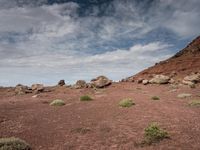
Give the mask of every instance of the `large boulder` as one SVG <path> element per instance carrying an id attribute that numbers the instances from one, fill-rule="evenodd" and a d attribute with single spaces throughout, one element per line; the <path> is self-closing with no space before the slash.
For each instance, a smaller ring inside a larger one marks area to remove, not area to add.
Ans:
<path id="1" fill-rule="evenodd" d="M 197 74 L 193 74 L 185 77 L 183 81 L 189 82 L 187 81 L 191 82 L 196 83 L 200 82 L 200 74 L 199 73 Z"/>
<path id="2" fill-rule="evenodd" d="M 31 87 L 32 91 L 34 91 L 36 93 L 43 92 L 44 90 L 45 89 L 43 84 L 33 84 Z"/>
<path id="3" fill-rule="evenodd" d="M 108 77 L 102 76 L 100 76 L 96 78 L 91 80 L 91 85 L 94 87 L 99 88 L 103 88 L 110 85 L 111 83 L 112 85 L 112 81 L 107 78 Z"/>
<path id="4" fill-rule="evenodd" d="M 78 80 L 74 86 L 74 88 L 79 89 L 83 88 L 87 88 L 87 84 L 86 81 L 82 80 Z"/>
<path id="5" fill-rule="evenodd" d="M 169 83 L 170 79 L 170 77 L 163 75 L 155 75 L 149 82 L 153 84 L 165 84 Z"/>
<path id="6" fill-rule="evenodd" d="M 65 84 L 65 80 L 61 80 L 58 82 L 58 86 L 64 86 Z"/>
<path id="7" fill-rule="evenodd" d="M 21 84 L 17 84 L 19 85 L 16 85 L 15 89 L 15 93 L 19 95 L 26 94 L 27 93 L 31 93 L 32 92 L 31 89 L 27 86 Z"/>

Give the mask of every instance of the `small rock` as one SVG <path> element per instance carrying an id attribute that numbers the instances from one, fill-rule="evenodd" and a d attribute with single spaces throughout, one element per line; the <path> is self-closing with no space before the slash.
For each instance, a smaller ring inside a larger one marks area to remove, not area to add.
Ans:
<path id="1" fill-rule="evenodd" d="M 65 84 L 65 80 L 61 80 L 58 82 L 58 86 L 64 86 Z"/>
<path id="2" fill-rule="evenodd" d="M 174 84 L 175 82 L 175 80 L 171 78 L 169 81 L 170 84 Z"/>
<path id="3" fill-rule="evenodd" d="M 185 98 L 193 96 L 191 94 L 183 93 L 181 94 L 180 94 L 176 97 L 181 98 Z"/>
<path id="4" fill-rule="evenodd" d="M 33 95 L 32 98 L 37 98 L 39 96 L 37 95 Z"/>
<path id="5" fill-rule="evenodd" d="M 172 71 L 170 74 L 170 76 L 171 78 L 176 76 L 177 75 L 176 71 Z"/>
<path id="6" fill-rule="evenodd" d="M 149 81 L 145 79 L 145 80 L 142 81 L 143 86 L 144 85 L 146 85 L 150 82 Z"/>
<path id="7" fill-rule="evenodd" d="M 33 84 L 31 87 L 32 91 L 34 91 L 36 93 L 43 92 L 44 90 L 44 85 L 42 84 Z"/>
<path id="8" fill-rule="evenodd" d="M 74 88 L 79 89 L 83 88 L 87 88 L 87 84 L 86 81 L 82 80 L 78 80 L 74 86 Z"/>
<path id="9" fill-rule="evenodd" d="M 135 81 L 134 77 L 130 77 L 126 80 L 129 82 L 135 82 Z"/>
<path id="10" fill-rule="evenodd" d="M 195 83 L 191 81 L 183 80 L 182 83 L 186 85 L 193 86 L 195 85 Z"/>
<path id="11" fill-rule="evenodd" d="M 138 84 L 142 83 L 144 79 L 143 78 L 139 78 L 137 81 Z"/>

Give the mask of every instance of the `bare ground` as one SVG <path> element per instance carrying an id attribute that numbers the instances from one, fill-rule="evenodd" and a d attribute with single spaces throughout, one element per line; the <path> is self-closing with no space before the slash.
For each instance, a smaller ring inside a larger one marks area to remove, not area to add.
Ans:
<path id="1" fill-rule="evenodd" d="M 33 94 L 21 95 L 14 95 L 13 89 L 7 88 L 0 88 L 0 137 L 18 137 L 25 140 L 36 150 L 110 150 L 130 150 L 139 149 L 156 150 L 160 149 L 165 150 L 196 150 L 200 149 L 200 107 L 192 107 L 188 106 L 188 102 L 200 99 L 200 86 L 194 89 L 184 86 L 179 87 L 175 92 L 169 85 L 140 85 L 133 83 L 116 83 L 107 88 L 99 90 L 87 89 L 81 89 L 77 90 L 63 87 L 57 88 L 51 92 L 39 94 L 37 98 L 32 98 Z M 149 146 L 140 147 L 137 143 L 142 142 L 144 135 L 144 129 L 150 122 L 158 122 L 162 128 L 166 129 L 169 133 L 171 138 Z M 124 98 L 131 98 L 135 100 L 136 105 L 129 108 L 122 108 L 118 106 L 119 101 Z M 67 105 L 60 107 L 53 107 L 48 105 L 51 101 L 58 98 L 64 100 Z M 95 100 L 88 102 L 80 102 L 79 97 L 85 94 L 91 95 Z M 176 98 L 179 93 L 191 93 L 192 97 L 184 99 Z M 151 96 L 159 96 L 161 100 L 157 101 L 151 100 Z"/>

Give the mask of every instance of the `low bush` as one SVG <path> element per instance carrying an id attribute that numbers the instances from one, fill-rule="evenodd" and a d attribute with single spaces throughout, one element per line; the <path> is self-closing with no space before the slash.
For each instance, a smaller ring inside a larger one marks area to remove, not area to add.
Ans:
<path id="1" fill-rule="evenodd" d="M 155 100 L 159 100 L 161 99 L 157 96 L 154 96 L 150 99 Z"/>
<path id="2" fill-rule="evenodd" d="M 50 104 L 50 106 L 61 106 L 65 105 L 65 102 L 64 101 L 60 99 L 55 99 L 57 100 L 53 100 Z"/>
<path id="3" fill-rule="evenodd" d="M 90 96 L 86 95 L 80 97 L 80 101 L 89 101 L 93 100 Z"/>
<path id="4" fill-rule="evenodd" d="M 190 102 L 189 105 L 190 106 L 200 107 L 200 100 L 194 100 Z"/>
<path id="5" fill-rule="evenodd" d="M 10 137 L 12 138 L 1 138 L 0 141 L 0 150 L 31 150 L 31 149 L 30 145 L 23 140 L 22 140 L 18 138 Z"/>
<path id="6" fill-rule="evenodd" d="M 151 123 L 151 125 L 150 123 L 146 129 L 145 127 L 145 138 L 143 143 L 146 144 L 151 145 L 153 143 L 158 142 L 166 138 L 169 138 L 169 136 L 168 132 L 160 128 L 158 124 L 156 123 Z"/>
<path id="7" fill-rule="evenodd" d="M 136 105 L 135 104 L 132 99 L 128 98 L 129 99 L 124 99 L 119 102 L 119 106 L 124 107 L 131 107 L 132 105 Z"/>

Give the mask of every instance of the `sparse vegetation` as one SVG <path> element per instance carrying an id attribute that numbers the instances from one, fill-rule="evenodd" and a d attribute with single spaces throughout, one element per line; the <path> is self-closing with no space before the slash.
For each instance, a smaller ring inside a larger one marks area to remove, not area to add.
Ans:
<path id="1" fill-rule="evenodd" d="M 136 105 L 135 104 L 132 99 L 128 98 L 126 99 L 124 99 L 119 102 L 119 106 L 124 107 L 131 107 L 132 105 Z"/>
<path id="2" fill-rule="evenodd" d="M 64 101 L 60 99 L 57 99 L 55 100 L 50 103 L 50 106 L 61 106 L 65 105 L 65 102 Z"/>
<path id="3" fill-rule="evenodd" d="M 150 98 L 153 100 L 159 100 L 161 99 L 157 96 L 154 96 Z"/>
<path id="4" fill-rule="evenodd" d="M 143 142 L 143 144 L 152 145 L 150 144 L 158 142 L 166 138 L 169 138 L 168 132 L 160 128 L 158 124 L 156 123 L 151 123 L 151 125 L 150 123 L 146 129 L 145 127 L 145 138 Z"/>
<path id="5" fill-rule="evenodd" d="M 86 95 L 80 97 L 80 101 L 92 101 L 93 100 L 90 96 Z"/>
<path id="6" fill-rule="evenodd" d="M 29 144 L 28 144 L 24 141 L 18 138 L 10 137 L 12 138 L 1 138 L 0 141 L 0 150 L 31 150 L 31 148 Z"/>
<path id="7" fill-rule="evenodd" d="M 190 102 L 189 105 L 189 106 L 200 107 L 200 100 L 194 100 Z"/>
<path id="8" fill-rule="evenodd" d="M 81 128 L 76 128 L 70 131 L 73 133 L 76 133 L 85 134 L 91 131 L 89 128 L 85 128 L 79 127 Z"/>
<path id="9" fill-rule="evenodd" d="M 143 89 L 139 87 L 135 88 L 138 90 L 142 90 Z"/>

